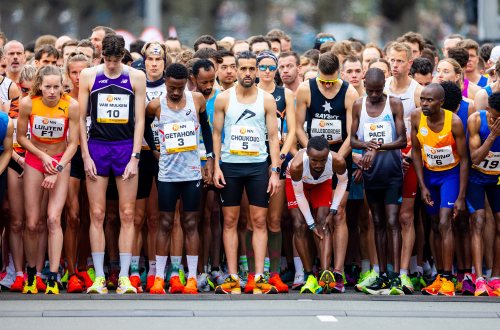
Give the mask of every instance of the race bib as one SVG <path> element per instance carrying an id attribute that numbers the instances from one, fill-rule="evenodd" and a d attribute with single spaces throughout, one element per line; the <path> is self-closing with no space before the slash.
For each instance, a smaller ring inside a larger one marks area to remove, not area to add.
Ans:
<path id="1" fill-rule="evenodd" d="M 159 150 L 160 141 L 159 134 L 159 123 L 157 118 L 155 118 L 153 122 L 152 124 L 151 122 L 151 128 L 153 133 L 154 143 L 156 147 L 157 150 Z M 145 138 L 143 138 L 141 150 L 150 150 L 149 146 Z"/>
<path id="2" fill-rule="evenodd" d="M 40 139 L 50 140 L 51 139 L 59 139 L 63 138 L 64 134 L 65 126 L 65 118 L 48 118 L 35 115 L 33 119 L 33 126 L 31 130 L 33 135 Z"/>
<path id="3" fill-rule="evenodd" d="M 91 118 L 90 116 L 86 116 L 86 126 L 87 136 L 88 136 L 91 124 Z"/>
<path id="4" fill-rule="evenodd" d="M 478 165 L 473 165 L 473 167 L 483 173 L 493 175 L 499 175 L 500 173 L 500 152 L 494 152 L 490 151 L 483 161 Z"/>
<path id="5" fill-rule="evenodd" d="M 392 127 L 390 123 L 391 122 L 383 121 L 382 122 L 372 123 L 364 123 L 364 141 L 367 142 L 375 139 L 378 144 L 384 144 L 393 142 L 392 137 L 393 133 L 392 131 Z"/>
<path id="6" fill-rule="evenodd" d="M 98 94 L 97 119 L 97 123 L 122 124 L 126 124 L 129 120 L 129 111 L 130 95 L 122 94 Z"/>
<path id="7" fill-rule="evenodd" d="M 230 147 L 230 154 L 244 156 L 260 156 L 260 151 L 259 149 L 260 145 L 260 135 L 258 131 L 255 127 L 249 126 L 231 126 Z"/>
<path id="8" fill-rule="evenodd" d="M 329 143 L 333 143 L 337 142 L 342 141 L 342 125 L 340 120 L 331 120 L 319 119 L 313 118 L 311 125 L 311 137 L 319 136 L 323 136 Z"/>
<path id="9" fill-rule="evenodd" d="M 197 150 L 197 143 L 195 125 L 193 121 L 185 121 L 187 122 L 169 123 L 163 125 L 163 132 L 164 130 L 163 140 L 165 147 L 165 152 L 168 154 Z"/>
<path id="10" fill-rule="evenodd" d="M 424 150 L 428 166 L 433 167 L 443 167 L 451 164 L 455 162 L 455 161 L 451 145 L 439 148 L 434 148 L 424 144 Z"/>

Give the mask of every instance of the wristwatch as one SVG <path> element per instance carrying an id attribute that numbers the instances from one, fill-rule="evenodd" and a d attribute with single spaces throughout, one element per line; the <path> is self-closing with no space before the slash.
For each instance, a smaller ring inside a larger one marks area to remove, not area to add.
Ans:
<path id="1" fill-rule="evenodd" d="M 59 163 L 56 167 L 56 169 L 58 172 L 62 172 L 64 170 L 64 166 L 60 164 Z"/>
<path id="2" fill-rule="evenodd" d="M 132 153 L 131 157 L 133 157 L 139 160 L 140 158 L 140 153 Z"/>
<path id="3" fill-rule="evenodd" d="M 211 153 L 206 153 L 206 158 L 212 158 L 213 160 L 214 156 L 213 152 L 209 152 Z"/>
<path id="4" fill-rule="evenodd" d="M 335 209 L 331 208 L 330 211 L 331 214 L 335 216 L 336 214 L 337 216 L 338 211 Z"/>
<path id="5" fill-rule="evenodd" d="M 280 160 L 285 160 L 286 159 L 286 155 L 282 153 L 279 155 Z"/>
<path id="6" fill-rule="evenodd" d="M 279 167 L 272 167 L 271 170 L 273 172 L 277 172 L 275 173 L 280 174 L 281 170 L 281 168 Z"/>

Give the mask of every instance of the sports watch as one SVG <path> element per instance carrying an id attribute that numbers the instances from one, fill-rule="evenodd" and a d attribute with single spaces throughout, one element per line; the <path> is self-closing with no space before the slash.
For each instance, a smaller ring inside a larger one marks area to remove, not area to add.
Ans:
<path id="1" fill-rule="evenodd" d="M 132 153 L 131 157 L 133 157 L 139 160 L 140 158 L 140 153 Z"/>
<path id="2" fill-rule="evenodd" d="M 281 170 L 281 168 L 279 167 L 272 167 L 271 170 L 273 172 L 277 172 L 275 173 L 280 174 Z"/>

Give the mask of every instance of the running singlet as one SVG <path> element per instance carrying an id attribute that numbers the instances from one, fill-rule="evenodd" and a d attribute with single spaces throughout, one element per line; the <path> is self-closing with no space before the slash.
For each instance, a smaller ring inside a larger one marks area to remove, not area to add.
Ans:
<path id="1" fill-rule="evenodd" d="M 214 106 L 215 100 L 217 96 L 220 92 L 218 89 L 216 89 L 213 96 L 209 99 L 206 102 L 206 110 L 208 118 L 208 121 L 210 125 L 212 132 L 213 130 L 213 126 Z M 199 153 L 200 160 L 206 161 L 207 160 L 206 155 L 206 149 L 203 140 L 202 134 L 200 134 Z"/>
<path id="2" fill-rule="evenodd" d="M 19 154 L 23 154 L 26 150 L 18 143 L 17 138 L 17 124 L 19 113 L 19 97 L 15 97 L 17 98 L 12 99 L 10 103 L 9 111 L 8 116 L 12 119 L 14 128 L 13 139 L 13 147 L 15 152 Z M 30 125 L 28 122 L 28 125 L 27 136 L 29 140 L 31 138 L 30 129 Z"/>
<path id="3" fill-rule="evenodd" d="M 134 108 L 135 98 L 129 75 L 129 67 L 122 65 L 123 70 L 120 76 L 112 79 L 105 76 L 102 65 L 97 68 L 96 77 L 90 94 L 89 105 L 89 110 L 91 121 L 89 132 L 89 138 L 94 139 L 108 141 L 117 141 L 133 139 L 135 119 Z"/>
<path id="4" fill-rule="evenodd" d="M 458 115 L 462 122 L 465 134 L 467 131 L 467 126 L 468 114 L 470 103 L 466 101 L 462 100 L 461 100 L 459 108 L 457 112 L 455 113 Z"/>
<path id="5" fill-rule="evenodd" d="M 417 137 L 421 145 L 422 157 L 426 168 L 433 171 L 444 171 L 454 167 L 460 162 L 460 157 L 457 152 L 455 139 L 454 139 L 452 131 L 452 121 L 453 113 L 447 110 L 443 110 L 445 114 L 444 122 L 442 130 L 439 132 L 434 132 L 428 127 L 427 118 L 423 113 L 421 114 Z"/>
<path id="6" fill-rule="evenodd" d="M 464 96 L 464 97 L 468 98 L 468 91 L 469 81 L 468 79 L 464 79 L 464 84 L 462 92 L 462 96 Z"/>
<path id="7" fill-rule="evenodd" d="M 470 181 L 479 184 L 499 184 L 500 168 L 500 138 L 497 136 L 488 154 L 479 165 L 472 165 L 472 169 L 470 172 Z M 490 128 L 488 127 L 487 116 L 487 110 L 479 110 L 481 124 L 480 124 L 479 133 L 482 145 L 484 143 L 490 133 Z"/>
<path id="8" fill-rule="evenodd" d="M 411 145 L 411 130 L 410 132 L 411 124 L 411 114 L 416 107 L 415 97 L 415 91 L 418 85 L 418 83 L 412 78 L 410 84 L 405 92 L 401 94 L 397 94 L 391 91 L 390 88 L 393 77 L 391 77 L 386 80 L 384 91 L 387 96 L 391 96 L 396 97 L 400 99 L 403 105 L 404 114 L 403 115 L 403 119 L 405 124 L 407 140 L 409 145 Z"/>
<path id="9" fill-rule="evenodd" d="M 310 168 L 309 157 L 305 151 L 303 154 L 303 165 L 302 180 L 304 184 L 315 185 L 320 184 L 330 179 L 332 179 L 333 175 L 332 166 L 332 161 L 333 161 L 331 153 L 328 154 L 328 158 L 324 170 L 316 180 L 310 172 Z M 289 171 L 291 165 L 291 161 L 288 166 L 287 173 Z"/>
<path id="10" fill-rule="evenodd" d="M 370 169 L 363 171 L 364 184 L 365 188 L 374 189 L 383 189 L 388 187 L 401 186 L 403 181 L 403 176 L 401 154 L 400 149 L 388 150 L 377 151 L 377 154 Z M 379 116 L 375 117 L 369 116 L 366 109 L 366 96 L 363 98 L 362 105 L 357 133 L 358 139 L 365 142 L 375 139 L 378 143 L 385 144 L 390 143 L 396 140 L 397 136 L 393 114 L 390 105 L 390 96 L 388 96 L 383 110 Z"/>
<path id="11" fill-rule="evenodd" d="M 310 106 L 306 111 L 306 131 L 309 137 L 322 136 L 327 139 L 330 145 L 330 150 L 338 152 L 343 142 L 347 137 L 345 99 L 346 94 L 349 84 L 344 80 L 337 94 L 332 99 L 328 99 L 323 95 L 319 89 L 318 84 L 316 79 L 310 79 L 309 82 L 310 92 L 311 90 Z"/>
<path id="12" fill-rule="evenodd" d="M 161 97 L 166 94 L 166 87 L 164 82 L 160 84 L 154 84 L 154 86 L 150 86 L 149 81 L 146 87 L 146 106 L 153 100 Z M 155 144 L 158 151 L 160 146 L 159 133 L 159 123 L 157 118 L 155 117 L 151 125 L 152 130 Z M 145 139 L 143 138 L 141 150 L 151 150 L 147 143 Z"/>
<path id="13" fill-rule="evenodd" d="M 162 182 L 176 182 L 201 180 L 201 169 L 198 151 L 199 135 L 199 131 L 200 127 L 197 113 L 193 99 L 192 92 L 185 92 L 186 104 L 184 108 L 179 110 L 170 109 L 167 104 L 167 97 L 160 98 L 161 111 L 159 123 L 160 143 L 160 152 L 158 180 Z"/>
<path id="14" fill-rule="evenodd" d="M 32 104 L 32 109 L 29 122 L 31 129 L 31 135 L 34 139 L 44 143 L 49 143 L 49 144 L 62 142 L 66 139 L 68 127 L 69 108 L 71 97 L 67 94 L 63 94 L 58 104 L 54 107 L 49 107 L 44 104 L 41 96 L 31 96 Z"/>
<path id="15" fill-rule="evenodd" d="M 487 92 L 488 97 L 492 95 L 493 93 L 491 86 L 492 85 L 488 85 L 482 88 Z"/>
<path id="16" fill-rule="evenodd" d="M 274 91 L 273 91 L 272 95 L 275 100 L 277 107 L 277 113 L 278 134 L 278 138 L 280 145 L 283 144 L 286 138 L 286 105 L 285 92 L 285 88 L 281 86 L 276 86 Z M 268 140 L 266 136 L 266 141 Z"/>
<path id="17" fill-rule="evenodd" d="M 256 163 L 265 162 L 268 156 L 265 141 L 266 129 L 266 124 L 264 104 L 264 93 L 261 89 L 257 89 L 257 95 L 255 103 L 251 104 L 238 103 L 236 92 L 236 87 L 229 88 L 230 97 L 228 109 L 225 115 L 224 128 L 224 140 L 221 157 L 222 162 L 231 163 Z"/>
<path id="18" fill-rule="evenodd" d="M 13 83 L 12 80 L 6 77 L 1 77 L 0 86 L 0 100 L 4 100 L 6 101 L 10 99 L 9 92 L 10 87 L 12 84 Z"/>
<path id="19" fill-rule="evenodd" d="M 9 118 L 7 114 L 1 111 L 0 112 L 0 154 L 3 153 L 4 149 L 4 144 L 3 142 L 6 136 L 8 127 Z"/>
<path id="20" fill-rule="evenodd" d="M 481 74 L 479 81 L 478 80 L 477 85 L 480 87 L 484 87 L 486 86 L 488 82 L 488 78 L 482 75 Z"/>

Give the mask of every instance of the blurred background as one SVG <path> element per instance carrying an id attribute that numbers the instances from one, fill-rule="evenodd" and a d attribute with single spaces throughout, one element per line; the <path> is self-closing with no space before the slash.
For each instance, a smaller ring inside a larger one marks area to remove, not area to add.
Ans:
<path id="1" fill-rule="evenodd" d="M 410 30 L 417 31 L 438 44 L 447 34 L 456 33 L 481 41 L 498 41 L 500 37 L 499 23 L 500 19 L 499 7 L 500 0 L 348 0 L 254 0 L 250 1 L 236 0 L 84 0 L 0 0 L 0 29 L 11 39 L 15 39 L 28 43 L 43 34 L 66 35 L 79 39 L 90 36 L 92 27 L 99 25 L 109 26 L 125 34 L 129 42 L 138 37 L 146 41 L 176 35 L 184 44 L 191 46 L 196 38 L 203 34 L 212 34 L 217 40 L 229 35 L 241 40 L 252 35 L 263 34 L 273 28 L 280 28 L 292 37 L 294 50 L 303 51 L 312 47 L 317 32 L 333 33 L 338 40 L 354 37 L 366 42 L 374 42 L 381 45 Z"/>

